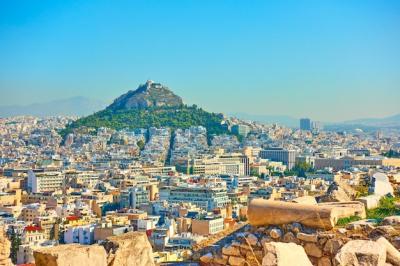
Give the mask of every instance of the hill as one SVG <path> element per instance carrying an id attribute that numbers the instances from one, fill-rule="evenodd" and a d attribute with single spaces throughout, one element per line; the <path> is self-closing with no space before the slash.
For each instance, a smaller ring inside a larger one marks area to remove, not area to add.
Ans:
<path id="1" fill-rule="evenodd" d="M 105 109 L 94 114 L 77 120 L 66 127 L 60 134 L 64 135 L 82 127 L 97 129 L 101 127 L 106 127 L 118 130 L 128 128 L 126 129 L 157 127 L 168 127 L 172 129 L 181 128 L 187 128 L 191 126 L 203 126 L 207 128 L 208 134 L 216 134 L 229 133 L 223 124 L 224 118 L 222 114 L 211 113 L 195 106 L 189 106 L 185 105 L 180 97 L 176 95 L 166 87 L 158 83 L 149 82 L 139 86 L 137 90 L 129 92 L 119 97 L 109 106 Z"/>
<path id="2" fill-rule="evenodd" d="M 20 105 L 0 106 L 0 117 L 8 117 L 25 115 L 29 115 L 41 117 L 54 116 L 64 115 L 71 116 L 83 116 L 91 114 L 96 111 L 100 110 L 106 106 L 106 104 L 102 102 L 82 97 L 75 97 L 71 98 L 58 100 L 42 103 L 38 103 L 27 105 Z"/>

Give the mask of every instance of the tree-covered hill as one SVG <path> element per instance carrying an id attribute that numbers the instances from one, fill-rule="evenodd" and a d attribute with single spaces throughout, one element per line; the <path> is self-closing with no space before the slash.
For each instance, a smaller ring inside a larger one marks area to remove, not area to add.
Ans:
<path id="1" fill-rule="evenodd" d="M 146 109 L 126 110 L 119 110 L 115 111 L 108 109 L 103 110 L 89 116 L 77 120 L 66 127 L 60 134 L 65 135 L 72 132 L 76 129 L 84 127 L 97 129 L 101 127 L 106 127 L 116 129 L 118 130 L 128 128 L 126 129 L 157 127 L 168 127 L 172 129 L 181 128 L 187 128 L 191 126 L 205 126 L 209 135 L 228 133 L 226 126 L 222 125 L 223 119 L 223 115 L 214 113 L 207 112 L 196 106 L 192 106 L 180 105 L 182 106 L 162 107 L 150 107 Z"/>

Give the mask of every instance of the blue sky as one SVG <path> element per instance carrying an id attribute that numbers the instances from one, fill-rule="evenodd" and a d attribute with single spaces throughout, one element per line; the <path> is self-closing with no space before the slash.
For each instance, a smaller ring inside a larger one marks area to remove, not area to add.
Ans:
<path id="1" fill-rule="evenodd" d="M 245 112 L 254 114 L 287 115 L 298 117 L 308 116 L 316 120 L 337 121 L 363 117 L 380 117 L 400 113 L 400 1 L 337 0 L 283 1 L 161 0 L 157 1 L 13 1 L 1 0 L 0 5 L 0 105 L 26 104 L 76 96 L 83 96 L 109 102 L 121 94 L 150 79 L 166 84 L 189 104 L 195 103 L 211 111 L 226 112 Z"/>

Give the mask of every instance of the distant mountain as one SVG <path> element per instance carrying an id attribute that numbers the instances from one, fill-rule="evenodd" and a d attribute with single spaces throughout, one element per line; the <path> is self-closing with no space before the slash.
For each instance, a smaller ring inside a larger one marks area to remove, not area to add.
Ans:
<path id="1" fill-rule="evenodd" d="M 367 118 L 345 121 L 343 122 L 326 124 L 324 129 L 335 131 L 351 131 L 360 129 L 364 131 L 390 130 L 392 129 L 399 130 L 400 128 L 400 114 L 382 118 Z"/>
<path id="2" fill-rule="evenodd" d="M 274 123 L 282 125 L 289 127 L 299 127 L 299 119 L 293 117 L 282 115 L 259 115 L 244 113 L 232 113 L 228 115 L 231 117 L 235 117 L 239 119 L 245 120 L 249 120 L 263 123 L 268 124 L 274 124 Z"/>
<path id="3" fill-rule="evenodd" d="M 74 97 L 72 98 L 57 100 L 49 102 L 41 103 L 37 103 L 29 105 L 20 105 L 0 106 L 0 117 L 7 117 L 25 115 L 29 115 L 41 117 L 52 116 L 64 115 L 69 116 L 81 116 L 88 115 L 102 109 L 106 104 L 100 101 L 95 100 L 82 97 Z"/>
<path id="4" fill-rule="evenodd" d="M 127 129 L 158 127 L 168 127 L 172 129 L 181 128 L 187 128 L 191 126 L 204 126 L 207 130 L 208 134 L 217 134 L 228 133 L 227 127 L 224 124 L 224 117 L 222 114 L 210 113 L 194 105 L 190 106 L 184 105 L 182 99 L 162 84 L 149 81 L 142 85 L 140 85 L 137 90 L 128 92 L 119 97 L 109 106 L 103 110 L 77 120 L 66 127 L 61 134 L 65 136 L 67 134 L 85 128 L 90 128 L 97 129 L 101 127 L 105 127 L 117 129 Z"/>
<path id="5" fill-rule="evenodd" d="M 399 127 L 400 125 L 400 114 L 399 114 L 391 116 L 382 118 L 370 118 L 360 119 L 348 121 L 343 122 L 343 124 L 359 124 L 368 126 L 381 127 Z"/>

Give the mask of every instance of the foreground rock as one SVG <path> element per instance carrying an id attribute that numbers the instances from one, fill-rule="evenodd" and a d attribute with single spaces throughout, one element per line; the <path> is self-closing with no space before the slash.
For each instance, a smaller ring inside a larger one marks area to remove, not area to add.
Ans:
<path id="1" fill-rule="evenodd" d="M 338 253 L 335 258 L 336 264 L 342 266 L 352 266 L 365 265 L 384 266 L 386 262 L 386 247 L 379 243 L 373 241 L 365 240 L 352 240 L 345 244 Z"/>
<path id="2" fill-rule="evenodd" d="M 265 255 L 262 261 L 262 266 L 287 266 L 291 265 L 304 266 L 312 266 L 312 264 L 308 258 L 302 246 L 292 243 L 288 243 L 272 242 L 270 243 L 265 243 L 264 247 Z"/>
<path id="3" fill-rule="evenodd" d="M 153 258 L 152 252 L 152 248 L 147 238 L 146 234 L 138 232 L 131 232 L 118 236 L 114 236 L 106 239 L 103 245 L 108 254 L 107 261 L 109 266 L 150 266 L 155 265 Z"/>
<path id="4" fill-rule="evenodd" d="M 10 254 L 10 250 L 11 244 L 4 234 L 4 232 L 3 228 L 0 228 L 0 266 L 9 266 L 13 265 L 10 258 L 9 259 Z"/>
<path id="5" fill-rule="evenodd" d="M 62 245 L 53 247 L 43 248 L 34 251 L 35 265 L 38 266 L 66 266 L 83 265 L 87 266 L 91 265 L 102 266 L 107 266 L 107 255 L 105 250 L 102 246 L 96 245 L 85 246 L 77 244 L 69 244 L 67 245 Z"/>
<path id="6" fill-rule="evenodd" d="M 391 263 L 391 264 L 396 266 L 400 266 L 400 253 L 386 238 L 382 237 L 381 237 L 375 241 L 383 246 L 385 246 L 386 250 L 387 262 Z"/>
<path id="7" fill-rule="evenodd" d="M 254 199 L 249 204 L 247 215 L 250 225 L 261 226 L 275 224 L 279 225 L 288 224 L 295 222 L 299 222 L 304 225 L 315 228 L 330 229 L 335 225 L 336 221 L 339 216 L 337 208 L 327 207 L 323 207 L 316 205 L 278 201 L 259 199 Z"/>

